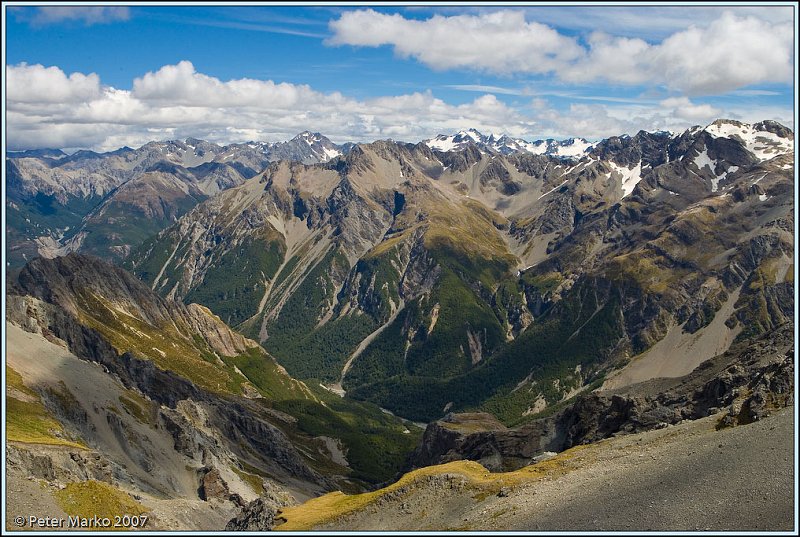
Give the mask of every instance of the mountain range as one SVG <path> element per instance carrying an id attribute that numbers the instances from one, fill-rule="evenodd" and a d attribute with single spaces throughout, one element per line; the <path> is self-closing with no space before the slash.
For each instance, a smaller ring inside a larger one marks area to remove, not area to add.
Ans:
<path id="1" fill-rule="evenodd" d="M 10 153 L 6 161 L 8 192 L 8 224 L 14 247 L 7 251 L 11 266 L 19 266 L 37 254 L 52 255 L 78 250 L 123 259 L 132 246 L 171 223 L 199 202 L 256 175 L 273 160 L 286 159 L 307 163 L 324 162 L 341 154 L 348 146 L 338 146 L 318 133 L 303 132 L 290 141 L 273 143 L 253 142 L 222 146 L 197 139 L 148 143 L 136 150 L 126 147 L 107 153 L 81 151 L 68 155 L 59 150 L 39 150 Z"/>
<path id="2" fill-rule="evenodd" d="M 713 418 L 720 429 L 761 420 L 793 402 L 794 242 L 794 132 L 777 123 L 720 120 L 679 133 L 641 131 L 592 143 L 582 140 L 528 142 L 467 130 L 413 144 L 388 140 L 338 146 L 319 134 L 303 133 L 288 142 L 221 145 L 196 140 L 157 142 L 103 154 L 41 150 L 8 155 L 8 316 L 12 482 L 21 501 L 34 493 L 26 478 L 42 479 L 50 502 L 66 512 L 85 494 L 106 494 L 155 515 L 159 527 L 252 529 L 329 527 L 345 510 L 380 526 L 365 510 L 373 501 L 393 506 L 401 490 L 418 507 L 430 502 L 434 488 L 455 505 L 466 505 L 458 494 L 506 497 L 529 480 L 510 474 L 497 481 L 465 458 L 493 471 L 536 472 L 550 455 L 615 435 L 676 426 L 683 420 Z M 340 492 L 364 491 L 385 485 L 390 488 L 343 500 Z M 190 523 L 179 513 L 191 505 L 199 517 Z M 333 491 L 296 509 L 288 506 Z"/>
<path id="3" fill-rule="evenodd" d="M 285 160 L 307 164 L 322 163 L 347 153 L 354 144 L 337 145 L 321 134 L 305 131 L 288 141 L 236 143 L 224 146 L 192 138 L 183 141 L 151 142 L 135 150 L 128 147 L 105 153 L 82 150 L 68 155 L 59 149 L 45 149 L 9 152 L 6 162 L 9 206 L 8 229 L 12 233 L 14 248 L 7 251 L 10 265 L 17 268 L 36 255 L 52 256 L 74 251 L 83 251 L 120 260 L 128 254 L 132 246 L 167 226 L 199 202 L 258 174 L 272 161 Z M 592 145 L 584 140 L 571 139 L 560 142 L 549 139 L 532 143 L 508 137 L 485 136 L 472 129 L 450 136 L 442 135 L 424 142 L 433 148 L 443 150 L 462 148 L 472 143 L 482 151 L 503 154 L 526 152 L 567 157 L 579 156 Z"/>
<path id="4" fill-rule="evenodd" d="M 719 352 L 739 335 L 755 335 L 791 316 L 792 216 L 792 140 L 782 127 L 769 123 L 754 125 L 719 122 L 674 137 L 660 132 L 604 140 L 578 163 L 544 155 L 483 153 L 472 143 L 462 151 L 438 152 L 427 146 L 384 141 L 355 146 L 346 156 L 323 164 L 272 163 L 264 173 L 197 206 L 172 225 L 134 249 L 124 264 L 164 297 L 203 303 L 229 324 L 262 343 L 297 378 L 317 378 L 333 390 L 376 403 L 407 418 L 428 421 L 451 410 L 478 407 L 517 421 L 596 383 L 667 336 L 681 342 L 708 334 L 692 353 L 695 365 Z"/>

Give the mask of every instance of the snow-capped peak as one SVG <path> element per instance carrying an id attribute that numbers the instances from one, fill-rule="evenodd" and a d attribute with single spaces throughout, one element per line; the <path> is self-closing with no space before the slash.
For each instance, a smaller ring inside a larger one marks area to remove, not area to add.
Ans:
<path id="1" fill-rule="evenodd" d="M 466 131 L 460 131 L 459 134 L 463 137 L 467 137 L 473 140 L 474 142 L 479 143 L 483 142 L 486 138 L 480 132 L 474 129 L 470 129 Z"/>
<path id="2" fill-rule="evenodd" d="M 768 160 L 776 156 L 793 151 L 794 141 L 788 130 L 781 126 L 775 127 L 770 123 L 764 122 L 752 125 L 733 120 L 719 119 L 702 129 L 714 138 L 730 138 L 742 142 L 746 149 L 760 160 Z"/>
<path id="3" fill-rule="evenodd" d="M 318 133 L 313 133 L 309 131 L 303 131 L 293 138 L 294 140 L 303 141 L 310 145 L 320 141 L 323 137 Z"/>
<path id="4" fill-rule="evenodd" d="M 492 133 L 488 136 L 482 134 L 472 127 L 471 129 L 462 130 L 453 135 L 447 135 L 441 134 L 432 139 L 423 142 L 432 149 L 444 152 L 463 149 L 469 143 L 475 143 L 483 151 L 494 154 L 509 154 L 521 152 L 526 152 L 534 154 L 546 154 L 568 158 L 579 157 L 594 146 L 586 140 L 581 138 L 573 138 L 562 141 L 557 141 L 552 139 L 529 142 L 523 139 L 512 138 L 506 134 Z"/>

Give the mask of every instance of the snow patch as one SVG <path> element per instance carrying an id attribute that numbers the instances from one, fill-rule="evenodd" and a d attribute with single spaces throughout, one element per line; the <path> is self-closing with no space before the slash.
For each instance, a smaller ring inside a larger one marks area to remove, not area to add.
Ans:
<path id="1" fill-rule="evenodd" d="M 619 166 L 613 162 L 609 161 L 609 163 L 613 170 L 621 175 L 621 186 L 623 193 L 622 199 L 632 193 L 635 187 L 641 179 L 641 170 L 642 166 L 641 161 L 631 169 Z"/>
<path id="2" fill-rule="evenodd" d="M 337 150 L 324 147 L 323 146 L 323 150 L 326 160 L 330 160 L 341 155 L 341 152 Z"/>
<path id="3" fill-rule="evenodd" d="M 557 186 L 545 193 L 541 195 L 538 199 L 541 199 L 546 196 L 563 186 L 568 182 L 568 180 L 564 180 L 561 184 Z"/>
<path id="4" fill-rule="evenodd" d="M 581 138 L 573 139 L 567 142 L 561 142 L 554 153 L 558 156 L 567 157 L 576 157 L 583 154 L 594 145 L 593 144 Z"/>
<path id="5" fill-rule="evenodd" d="M 449 137 L 440 135 L 436 138 L 425 142 L 429 148 L 445 152 L 450 151 L 456 148 L 457 144 L 453 143 L 453 137 Z"/>
<path id="6" fill-rule="evenodd" d="M 712 192 L 717 192 L 718 190 L 719 183 L 723 180 L 730 174 L 735 173 L 740 168 L 737 166 L 732 166 L 721 175 L 711 180 L 712 186 Z"/>
<path id="7" fill-rule="evenodd" d="M 711 159 L 710 158 L 706 149 L 704 149 L 694 160 L 695 165 L 698 167 L 698 170 L 702 170 L 707 165 L 712 173 L 713 173 L 716 166 L 716 161 Z"/>

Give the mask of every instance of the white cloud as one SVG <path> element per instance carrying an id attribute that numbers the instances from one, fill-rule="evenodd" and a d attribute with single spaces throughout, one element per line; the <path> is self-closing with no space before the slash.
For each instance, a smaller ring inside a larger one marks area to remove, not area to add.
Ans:
<path id="1" fill-rule="evenodd" d="M 761 82 L 789 82 L 793 80 L 793 66 L 792 51 L 794 43 L 793 28 L 790 23 L 773 24 L 753 17 L 741 18 L 727 12 L 705 29 L 694 27 L 674 34 L 646 53 L 651 58 L 650 65 L 663 74 L 663 80 L 672 87 L 694 94 L 708 94 L 719 93 Z"/>
<path id="2" fill-rule="evenodd" d="M 749 123 L 753 123 L 768 119 L 777 121 L 790 128 L 794 128 L 792 107 L 749 107 L 745 109 L 732 108 L 721 110 L 707 104 L 695 104 L 685 97 L 674 97 L 662 101 L 655 106 L 645 105 L 618 105 L 575 103 L 563 111 L 552 108 L 545 100 L 534 99 L 534 118 L 538 124 L 534 138 L 554 137 L 561 138 L 580 136 L 592 140 L 598 140 L 612 136 L 624 134 L 634 135 L 641 130 L 652 132 L 662 130 L 680 132 L 696 125 L 704 126 L 719 118 L 734 119 Z"/>
<path id="3" fill-rule="evenodd" d="M 193 137 L 224 143 L 258 140 L 269 141 L 285 140 L 306 129 L 324 133 L 336 142 L 373 140 L 385 138 L 413 142 L 470 127 L 486 132 L 505 133 L 530 140 L 548 137 L 580 136 L 593 139 L 645 130 L 671 129 L 676 131 L 724 116 L 750 122 L 772 118 L 792 127 L 792 108 L 755 108 L 721 110 L 707 104 L 695 104 L 686 96 L 671 97 L 656 103 L 644 102 L 577 103 L 564 110 L 556 110 L 540 95 L 533 95 L 518 107 L 508 105 L 491 94 L 481 95 L 471 101 L 456 105 L 440 99 L 430 91 L 358 100 L 336 93 L 321 93 L 308 86 L 249 79 L 225 81 L 197 72 L 191 62 L 179 62 L 134 79 L 131 91 L 103 85 L 96 74 L 65 73 L 57 67 L 21 64 L 7 67 L 7 143 L 10 150 L 48 147 L 111 150 L 127 145 L 135 148 L 149 141 Z"/>
<path id="4" fill-rule="evenodd" d="M 792 80 L 793 24 L 782 18 L 775 22 L 753 16 L 739 17 L 729 10 L 704 27 L 692 26 L 672 34 L 659 43 L 652 44 L 640 38 L 619 37 L 595 31 L 588 38 L 588 47 L 546 25 L 525 20 L 523 11 L 501 11 L 476 15 L 434 16 L 426 20 L 407 19 L 398 14 L 388 15 L 369 10 L 349 11 L 329 24 L 334 36 L 326 42 L 331 45 L 379 46 L 391 45 L 399 56 L 415 58 L 433 69 L 461 69 L 506 74 L 554 74 L 563 81 L 574 83 L 605 81 L 617 84 L 658 86 L 663 85 L 690 95 L 722 93 L 757 83 L 772 82 L 787 83 Z"/>
<path id="5" fill-rule="evenodd" d="M 87 147 L 103 150 L 115 149 L 123 145 L 135 146 L 154 139 L 196 137 L 224 143 L 251 140 L 285 140 L 306 129 L 322 132 L 337 141 L 368 141 L 388 137 L 415 142 L 437 133 L 468 127 L 522 134 L 531 131 L 532 121 L 497 99 L 494 95 L 483 95 L 461 105 L 449 104 L 427 92 L 359 100 L 346 97 L 339 93 L 321 93 L 307 86 L 250 79 L 223 81 L 196 71 L 192 63 L 184 61 L 174 65 L 168 65 L 135 79 L 131 91 L 102 86 L 97 75 L 66 74 L 58 68 L 21 64 L 8 68 L 8 144 L 11 149 L 42 147 Z"/>
<path id="6" fill-rule="evenodd" d="M 100 81 L 98 76 L 94 73 L 87 75 L 79 73 L 74 73 L 67 77 L 65 73 L 56 67 L 45 67 L 41 65 L 28 65 L 24 63 L 15 66 L 6 66 L 7 94 L 8 103 L 21 102 L 46 103 L 77 102 L 89 100 L 100 95 Z"/>
<path id="7" fill-rule="evenodd" d="M 133 81 L 133 96 L 143 101 L 162 101 L 189 106 L 214 107 L 227 107 L 250 106 L 281 109 L 293 107 L 304 101 L 319 98 L 308 86 L 249 79 L 242 79 L 223 82 L 216 78 L 196 72 L 192 62 L 182 61 L 175 65 L 164 66 L 154 73 L 150 72 Z"/>
<path id="8" fill-rule="evenodd" d="M 37 6 L 34 11 L 27 9 L 18 8 L 13 11 L 18 19 L 26 21 L 35 26 L 44 26 L 69 21 L 81 22 L 86 25 L 103 24 L 119 21 L 124 21 L 130 19 L 130 8 L 123 6 Z"/>
<path id="9" fill-rule="evenodd" d="M 335 34 L 326 42 L 331 45 L 346 45 L 369 46 L 393 45 L 397 54 L 402 57 L 413 57 L 435 69 L 465 68 L 505 74 L 514 72 L 547 73 L 555 70 L 565 62 L 570 62 L 581 56 L 582 50 L 574 40 L 543 24 L 525 21 L 524 13 L 519 11 L 499 11 L 478 16 L 460 15 L 447 17 L 436 15 L 424 21 L 407 19 L 398 14 L 382 14 L 370 9 L 346 12 L 338 19 L 330 22 L 330 28 Z"/>
<path id="10" fill-rule="evenodd" d="M 667 110 L 675 117 L 700 123 L 706 123 L 712 121 L 720 116 L 721 110 L 708 104 L 693 104 L 688 97 L 674 97 L 663 100 L 659 103 L 663 108 Z"/>

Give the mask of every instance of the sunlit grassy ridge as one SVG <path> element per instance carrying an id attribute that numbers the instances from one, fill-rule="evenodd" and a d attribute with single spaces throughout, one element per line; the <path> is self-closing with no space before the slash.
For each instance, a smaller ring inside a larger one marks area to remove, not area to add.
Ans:
<path id="1" fill-rule="evenodd" d="M 497 493 L 504 487 L 514 487 L 546 477 L 557 477 L 580 467 L 587 454 L 584 450 L 590 446 L 577 446 L 543 462 L 531 465 L 516 471 L 503 473 L 491 473 L 478 463 L 473 461 L 456 461 L 444 464 L 422 468 L 404 475 L 401 479 L 389 486 L 375 491 L 354 495 L 347 495 L 337 491 L 308 501 L 298 506 L 282 509 L 278 518 L 285 521 L 274 529 L 282 531 L 307 531 L 359 511 L 373 504 L 389 494 L 398 492 L 410 494 L 430 476 L 445 476 L 449 475 L 462 476 L 466 479 L 468 488 L 478 500 Z"/>
<path id="2" fill-rule="evenodd" d="M 191 339 L 179 332 L 174 324 L 156 327 L 112 305 L 90 292 L 82 293 L 81 321 L 101 333 L 119 353 L 129 352 L 152 361 L 161 369 L 173 371 L 200 387 L 216 393 L 243 394 L 243 384 L 250 383 L 265 397 L 272 399 L 306 397 L 302 385 L 281 372 L 279 366 L 259 347 L 254 347 L 237 356 L 218 356 L 199 335 L 193 334 Z"/>
<path id="3" fill-rule="evenodd" d="M 161 369 L 170 370 L 190 380 L 199 386 L 216 393 L 241 393 L 241 378 L 234 378 L 235 373 L 219 365 L 216 357 L 208 350 L 200 350 L 178 332 L 174 325 L 155 327 L 128 313 L 119 308 L 114 308 L 103 299 L 88 291 L 80 296 L 83 302 L 80 314 L 83 323 L 101 333 L 119 353 L 130 352 L 153 361 Z"/>

